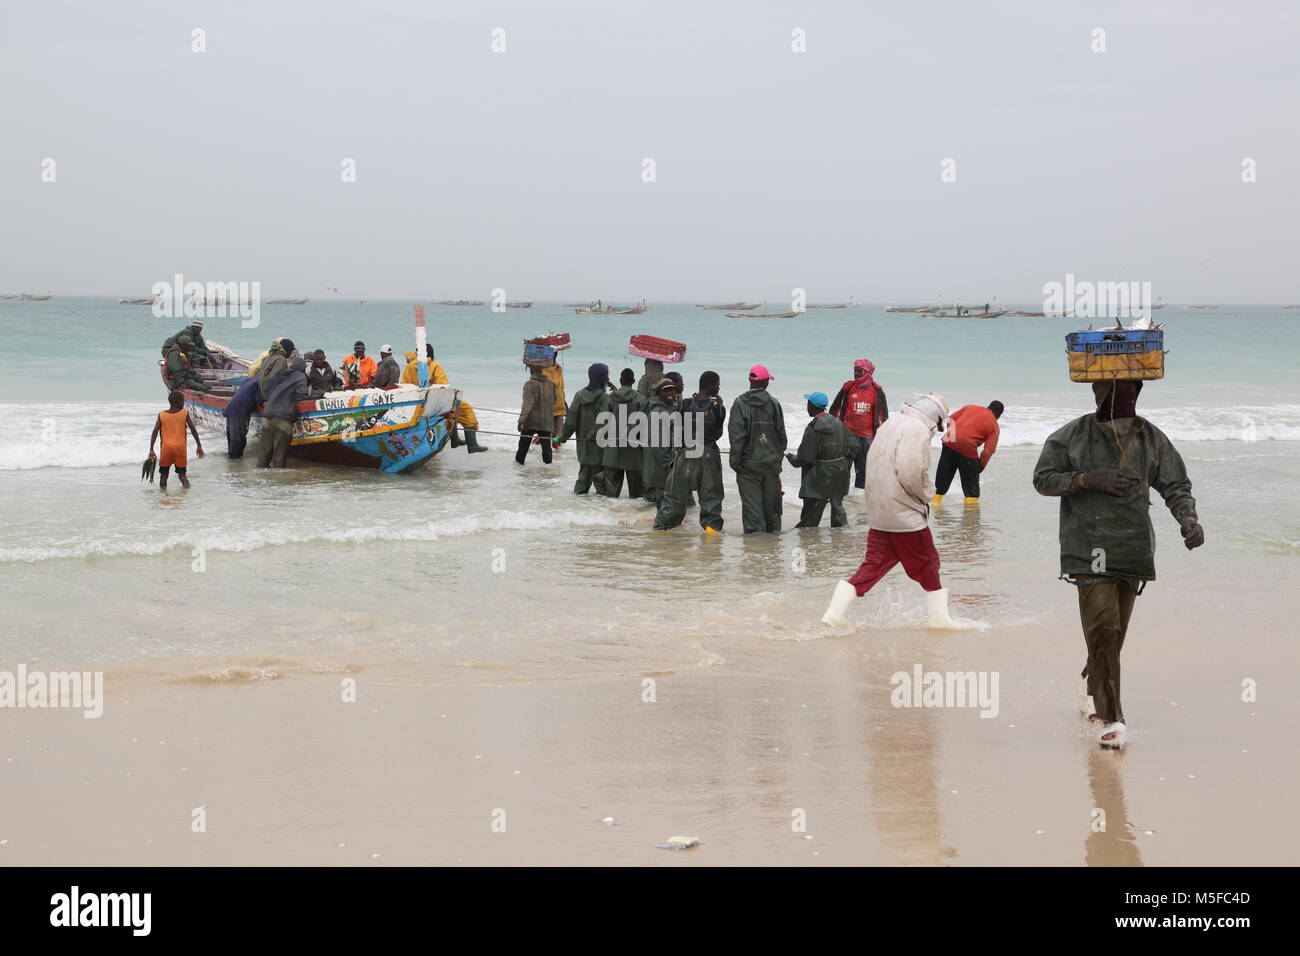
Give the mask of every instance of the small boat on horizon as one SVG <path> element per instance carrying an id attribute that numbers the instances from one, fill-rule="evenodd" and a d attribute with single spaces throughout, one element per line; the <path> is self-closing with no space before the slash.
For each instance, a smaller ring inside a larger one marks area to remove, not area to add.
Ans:
<path id="1" fill-rule="evenodd" d="M 130 305 L 153 305 L 155 301 L 155 297 L 151 297 L 145 298 L 123 298 L 119 299 L 119 304 Z"/>
<path id="2" fill-rule="evenodd" d="M 534 301 L 523 301 L 519 302 L 513 302 L 505 303 L 505 308 L 514 309 L 527 309 L 532 307 Z"/>
<path id="3" fill-rule="evenodd" d="M 792 318 L 801 314 L 795 310 L 781 313 L 762 313 L 740 312 L 731 312 L 727 313 L 727 318 Z"/>
<path id="4" fill-rule="evenodd" d="M 271 299 L 266 300 L 265 304 L 270 305 L 302 305 L 308 302 L 307 297 L 301 298 L 293 298 Z"/>
<path id="5" fill-rule="evenodd" d="M 431 303 L 438 306 L 457 307 L 482 306 L 486 303 L 482 300 L 467 300 L 462 299 L 458 300 L 444 300 Z"/>
<path id="6" fill-rule="evenodd" d="M 1187 305 L 1186 309 L 1203 310 L 1211 310 L 1216 309 L 1220 306 L 1211 304 L 1204 305 Z"/>
<path id="7" fill-rule="evenodd" d="M 932 305 L 918 307 L 902 307 L 886 306 L 884 311 L 894 313 L 923 313 L 935 310 L 938 306 Z"/>
<path id="8" fill-rule="evenodd" d="M 696 304 L 697 308 L 716 311 L 751 311 L 762 306 L 765 303 L 746 303 L 743 300 L 725 304 Z"/>
<path id="9" fill-rule="evenodd" d="M 44 294 L 38 294 L 22 293 L 18 295 L 18 299 L 22 301 L 46 301 L 51 299 L 52 295 L 48 292 Z"/>
<path id="10" fill-rule="evenodd" d="M 995 310 L 997 311 L 979 312 L 970 312 L 966 311 L 956 312 L 945 312 L 939 311 L 923 313 L 920 317 L 964 318 L 994 318 L 1007 314 L 1007 310 Z"/>

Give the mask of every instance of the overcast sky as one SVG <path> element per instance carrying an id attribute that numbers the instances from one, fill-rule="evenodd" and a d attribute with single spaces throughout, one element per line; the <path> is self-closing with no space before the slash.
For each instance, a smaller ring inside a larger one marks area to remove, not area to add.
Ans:
<path id="1" fill-rule="evenodd" d="M 52 289 L 57 294 L 147 295 L 153 282 L 183 271 L 188 279 L 261 280 L 264 294 L 321 296 L 328 285 L 347 298 L 488 297 L 499 286 L 513 299 L 780 299 L 802 286 L 812 301 L 1036 300 L 1044 282 L 1065 278 L 1147 281 L 1170 302 L 1300 301 L 1300 3 L 1290 0 L 1095 2 L 631 2 L 363 2 L 7 1 L 0 5 L 0 291 Z M 193 29 L 206 30 L 206 53 L 191 52 Z M 1241 182 L 1245 158 L 1257 162 L 1257 183 Z M 956 160 L 956 182 L 941 182 L 942 161 Z M 1105 29 L 1106 53 L 1092 53 L 1094 28 Z M 356 160 L 356 183 L 341 181 L 344 159 Z M 794 29 L 806 30 L 806 53 L 792 52 Z M 492 53 L 493 29 L 504 29 L 505 53 Z M 45 159 L 54 158 L 56 182 L 40 181 Z M 656 182 L 643 182 L 643 159 L 654 159 Z"/>

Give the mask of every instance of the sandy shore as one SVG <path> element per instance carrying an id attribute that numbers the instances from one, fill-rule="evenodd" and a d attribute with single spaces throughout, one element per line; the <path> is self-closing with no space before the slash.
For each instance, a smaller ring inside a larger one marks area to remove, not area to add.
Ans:
<path id="1" fill-rule="evenodd" d="M 1093 865 L 1295 864 L 1300 838 L 1291 805 L 1297 764 L 1293 735 L 1297 707 L 1265 682 L 1261 704 L 1241 703 L 1238 673 L 1252 673 L 1248 660 L 1270 657 L 1268 635 L 1228 646 L 1213 626 L 1199 628 L 1173 589 L 1145 596 L 1126 654 L 1125 690 L 1133 743 L 1122 755 L 1096 751 L 1073 712 L 1075 680 L 1063 670 L 1082 650 L 1066 605 L 1059 627 L 944 634 L 917 629 L 857 630 L 852 636 L 782 644 L 751 655 L 736 641 L 714 667 L 653 676 L 655 701 L 644 701 L 642 677 L 455 684 L 361 670 L 354 704 L 342 702 L 344 674 L 208 683 L 109 674 L 104 716 L 92 721 L 71 710 L 7 710 L 0 734 L 0 862 L 11 864 L 623 864 L 656 865 L 982 864 Z M 896 708 L 889 676 L 914 664 L 942 670 L 990 667 L 1001 674 L 999 714 L 986 719 L 973 709 Z M 655 848 L 674 834 L 699 837 L 705 845 L 680 853 Z M 206 832 L 192 832 L 192 812 L 206 812 Z M 1105 832 L 1094 832 L 1097 808 L 1105 811 Z"/>

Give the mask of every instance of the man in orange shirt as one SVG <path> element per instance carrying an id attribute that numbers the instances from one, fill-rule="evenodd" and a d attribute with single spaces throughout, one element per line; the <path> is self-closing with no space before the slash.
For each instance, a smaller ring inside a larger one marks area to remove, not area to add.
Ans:
<path id="1" fill-rule="evenodd" d="M 1004 409 L 1003 403 L 995 400 L 986 408 L 970 405 L 964 406 L 952 414 L 951 419 L 955 432 L 954 437 L 944 440 L 935 478 L 935 493 L 931 505 L 938 506 L 951 485 L 954 475 L 959 473 L 966 504 L 973 504 L 979 502 L 980 492 L 979 477 L 996 450 L 1000 432 L 998 421 Z"/>
<path id="2" fill-rule="evenodd" d="M 353 355 L 345 357 L 342 363 L 342 371 L 347 388 L 366 388 L 370 387 L 377 371 L 377 364 L 373 358 L 367 355 L 364 342 L 356 341 Z"/>

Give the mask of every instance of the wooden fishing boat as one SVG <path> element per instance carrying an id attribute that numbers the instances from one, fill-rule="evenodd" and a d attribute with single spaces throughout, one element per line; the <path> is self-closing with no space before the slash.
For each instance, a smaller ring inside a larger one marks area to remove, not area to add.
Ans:
<path id="1" fill-rule="evenodd" d="M 511 309 L 527 309 L 532 307 L 533 303 L 532 301 L 524 301 L 520 302 L 505 303 L 505 307 Z"/>
<path id="2" fill-rule="evenodd" d="M 1187 305 L 1186 308 L 1196 310 L 1213 310 L 1218 308 L 1218 305 Z"/>
<path id="3" fill-rule="evenodd" d="M 631 315 L 640 314 L 648 311 L 649 307 L 645 305 L 640 305 L 628 308 L 621 308 L 609 306 L 602 309 L 588 308 L 578 308 L 574 310 L 576 314 L 622 315 Z"/>
<path id="4" fill-rule="evenodd" d="M 46 301 L 51 299 L 51 293 L 41 294 L 36 294 L 22 293 L 17 297 L 22 301 Z"/>
<path id="5" fill-rule="evenodd" d="M 731 312 L 727 313 L 727 317 L 732 318 L 791 318 L 796 317 L 799 313 L 795 311 L 790 311 L 781 313 L 763 313 Z"/>
<path id="6" fill-rule="evenodd" d="M 450 385 L 400 385 L 390 389 L 364 389 L 336 391 L 298 405 L 299 418 L 295 420 L 289 452 L 297 458 L 322 463 L 374 469 L 390 473 L 409 473 L 423 466 L 446 446 L 459 408 L 460 391 Z M 218 361 L 213 369 L 195 369 L 199 378 L 212 383 L 210 392 L 182 388 L 186 405 L 197 427 L 213 435 L 225 435 L 225 409 L 239 386 L 246 380 L 250 362 L 209 341 Z M 260 406 L 250 422 L 249 439 L 258 437 L 264 424 Z"/>
<path id="7" fill-rule="evenodd" d="M 305 298 L 267 299 L 265 304 L 270 305 L 302 305 L 307 303 L 309 299 Z"/>
<path id="8" fill-rule="evenodd" d="M 123 298 L 119 299 L 119 304 L 132 305 L 153 305 L 155 301 L 155 297 L 142 298 Z"/>
<path id="9" fill-rule="evenodd" d="M 938 307 L 934 305 L 929 305 L 920 307 L 899 307 L 889 306 L 885 307 L 884 311 L 894 313 L 924 313 L 933 311 Z"/>
<path id="10" fill-rule="evenodd" d="M 810 303 L 805 306 L 806 309 L 843 309 L 851 307 L 856 307 L 857 303 L 852 302 L 846 303 Z"/>
<path id="11" fill-rule="evenodd" d="M 1048 313 L 1042 312 L 1033 312 L 1013 311 L 1006 313 L 1010 316 L 1015 317 L 1046 317 Z"/>
<path id="12" fill-rule="evenodd" d="M 481 306 L 485 304 L 483 300 L 465 300 L 447 300 L 437 301 L 432 304 L 439 306 L 451 306 L 455 307 L 474 306 Z"/>
<path id="13" fill-rule="evenodd" d="M 982 312 L 977 313 L 971 312 L 963 312 L 959 315 L 954 312 L 929 312 L 925 313 L 920 317 L 966 318 L 995 318 L 1006 314 L 1008 310 L 996 310 L 998 311 Z"/>
<path id="14" fill-rule="evenodd" d="M 724 304 L 697 304 L 696 307 L 706 310 L 721 311 L 751 311 L 760 307 L 764 303 L 746 303 L 741 301 Z"/>

